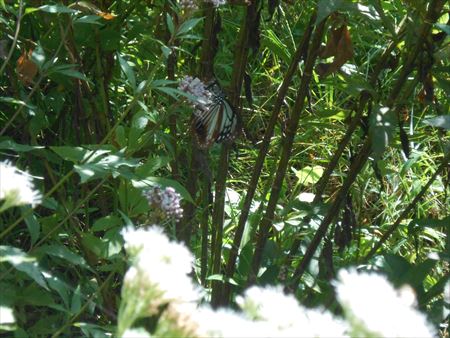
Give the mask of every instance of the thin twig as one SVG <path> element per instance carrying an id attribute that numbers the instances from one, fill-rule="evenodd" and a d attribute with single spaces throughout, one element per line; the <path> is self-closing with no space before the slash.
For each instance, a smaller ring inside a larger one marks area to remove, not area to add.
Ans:
<path id="1" fill-rule="evenodd" d="M 23 11 L 23 0 L 20 0 L 19 6 L 19 10 L 17 19 L 17 23 L 12 45 L 6 58 L 0 69 L 0 76 L 2 76 L 3 72 L 11 58 L 17 43 L 19 32 L 20 30 Z"/>

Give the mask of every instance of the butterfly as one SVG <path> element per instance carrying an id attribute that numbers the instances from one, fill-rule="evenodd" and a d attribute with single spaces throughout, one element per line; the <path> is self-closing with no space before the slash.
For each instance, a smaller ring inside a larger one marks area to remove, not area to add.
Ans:
<path id="1" fill-rule="evenodd" d="M 218 143 L 229 140 L 233 140 L 237 135 L 238 127 L 238 116 L 235 110 L 230 103 L 218 83 L 214 81 L 214 82 L 206 87 L 206 90 L 211 94 L 210 98 L 206 104 L 198 105 L 196 107 L 193 118 L 193 128 L 197 136 L 198 143 L 201 148 L 208 148 L 216 142 Z"/>

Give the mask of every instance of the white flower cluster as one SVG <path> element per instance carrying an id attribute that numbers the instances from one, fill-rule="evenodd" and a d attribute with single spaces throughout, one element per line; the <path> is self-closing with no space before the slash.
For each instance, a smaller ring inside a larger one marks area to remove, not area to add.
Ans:
<path id="1" fill-rule="evenodd" d="M 173 301 L 189 302 L 198 299 L 199 295 L 192 285 L 191 280 L 188 276 L 192 269 L 194 258 L 188 249 L 182 244 L 170 241 L 161 228 L 157 226 L 151 226 L 148 230 L 127 228 L 122 233 L 125 243 L 125 249 L 132 259 L 132 266 L 126 274 L 125 279 L 126 283 L 134 284 L 134 278 L 138 278 L 141 288 L 155 288 L 160 295 L 158 300 L 158 304 Z"/>
<path id="2" fill-rule="evenodd" d="M 318 310 L 307 309 L 299 305 L 298 301 L 291 295 L 284 295 L 281 287 L 269 287 L 263 288 L 255 287 L 251 287 L 244 293 L 244 297 L 238 297 L 237 302 L 247 315 L 257 321 L 268 323 L 273 335 L 278 336 L 292 336 L 321 337 L 343 337 L 348 329 L 344 323 L 334 318 L 328 313 L 323 313 Z M 278 310 L 283 308 L 283 312 Z"/>
<path id="3" fill-rule="evenodd" d="M 194 259 L 191 253 L 184 245 L 170 241 L 159 226 L 152 226 L 148 229 L 141 229 L 127 228 L 123 230 L 122 235 L 125 242 L 124 247 L 131 259 L 131 266 L 125 274 L 122 292 L 122 301 L 119 312 L 118 336 L 122 336 L 131 326 L 136 319 L 155 314 L 160 306 L 168 303 L 177 304 L 196 302 L 201 298 L 198 289 L 193 284 L 191 278 L 187 275 L 191 272 Z"/>
<path id="4" fill-rule="evenodd" d="M 337 296 L 353 329 L 352 335 L 376 337 L 433 337 L 434 333 L 432 329 L 429 325 L 424 315 L 417 311 L 414 307 L 415 297 L 410 288 L 405 287 L 397 291 L 393 288 L 386 278 L 380 275 L 373 273 L 358 273 L 354 270 L 341 270 L 338 275 L 339 279 L 336 285 Z"/>
<path id="5" fill-rule="evenodd" d="M 328 311 L 316 309 L 308 309 L 300 305 L 293 295 L 284 295 L 281 287 L 251 287 L 236 299 L 240 312 L 224 309 L 213 310 L 209 305 L 198 305 L 201 299 L 201 292 L 193 284 L 188 275 L 191 271 L 194 258 L 184 245 L 172 242 L 164 235 L 161 228 L 154 226 L 147 230 L 126 229 L 123 233 L 125 248 L 132 259 L 132 265 L 126 274 L 122 294 L 122 301 L 119 317 L 118 336 L 130 329 L 135 319 L 147 315 L 157 314 L 162 309 L 161 305 L 167 304 L 160 316 L 155 330 L 152 334 L 159 337 L 183 336 L 188 337 L 432 337 L 434 333 L 423 315 L 413 308 L 415 298 L 413 294 L 407 292 L 397 293 L 385 278 L 375 274 L 358 273 L 354 270 L 341 271 L 336 286 L 338 299 L 344 310 L 345 320 L 336 318 Z"/>
<path id="6" fill-rule="evenodd" d="M 280 287 L 252 287 L 236 300 L 242 311 L 241 313 L 225 309 L 213 310 L 204 305 L 191 314 L 191 320 L 196 323 L 197 330 L 193 334 L 198 337 L 318 337 L 345 337 L 348 329 L 343 322 L 335 319 L 329 314 L 307 309 L 299 305 L 298 301 L 292 296 L 285 295 Z"/>
<path id="7" fill-rule="evenodd" d="M 181 196 L 171 187 L 166 187 L 163 191 L 159 186 L 155 186 L 154 188 L 145 192 L 144 194 L 148 201 L 151 206 L 158 209 L 163 213 L 165 217 L 172 217 L 178 220 L 182 218 L 183 214 L 183 210 L 180 204 L 181 200 Z"/>
<path id="8" fill-rule="evenodd" d="M 32 177 L 27 173 L 18 169 L 6 160 L 5 162 L 0 162 L 0 200 L 4 200 L 3 204 L 0 207 L 0 211 L 4 210 L 10 207 L 30 204 L 34 207 L 41 202 L 42 197 L 39 192 L 34 190 L 34 186 L 32 182 Z"/>

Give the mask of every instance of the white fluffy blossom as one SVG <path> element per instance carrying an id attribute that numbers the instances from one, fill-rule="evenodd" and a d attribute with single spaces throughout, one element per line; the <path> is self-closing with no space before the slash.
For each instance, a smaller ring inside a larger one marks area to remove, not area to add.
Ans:
<path id="1" fill-rule="evenodd" d="M 201 306 L 196 311 L 191 313 L 190 319 L 193 326 L 195 328 L 194 335 L 198 337 L 267 337 L 272 336 L 267 324 L 263 322 L 256 322 L 252 321 L 241 314 L 228 309 L 222 309 L 214 310 L 207 306 Z"/>
<path id="2" fill-rule="evenodd" d="M 153 226 L 148 229 L 133 229 L 127 228 L 122 232 L 125 242 L 125 248 L 133 259 L 132 266 L 126 274 L 125 279 L 125 284 L 129 285 L 138 284 L 142 287 L 152 287 L 159 291 L 161 297 L 160 302 L 176 301 L 181 302 L 186 302 L 198 300 L 199 295 L 188 275 L 191 272 L 194 259 L 189 250 L 182 244 L 170 241 L 161 228 L 156 226 Z"/>
<path id="3" fill-rule="evenodd" d="M 434 337 L 433 332 L 424 315 L 417 311 L 413 306 L 415 299 L 410 289 L 404 288 L 397 292 L 391 285 L 386 278 L 380 275 L 372 273 L 357 273 L 356 270 L 341 270 L 338 275 L 339 279 L 336 286 L 337 297 L 340 303 L 343 307 L 347 317 L 352 327 L 352 335 L 372 337 Z"/>
<path id="4" fill-rule="evenodd" d="M 27 173 L 18 169 L 6 160 L 5 162 L 0 162 L 0 200 L 5 200 L 0 208 L 0 211 L 9 207 L 30 204 L 34 207 L 41 202 L 42 197 L 38 191 L 34 190 L 34 186 L 32 182 L 32 177 Z"/>
<path id="5" fill-rule="evenodd" d="M 122 335 L 133 323 L 136 319 L 157 313 L 160 306 L 168 303 L 173 304 L 180 304 L 196 303 L 201 297 L 198 289 L 188 275 L 192 269 L 194 258 L 187 248 L 182 244 L 170 241 L 159 226 L 152 226 L 147 229 L 135 229 L 130 227 L 123 230 L 122 235 L 125 241 L 125 248 L 131 259 L 131 266 L 125 274 L 122 292 L 122 301 L 119 311 L 118 336 Z"/>
<path id="6" fill-rule="evenodd" d="M 145 329 L 141 328 L 136 328 L 138 329 L 132 329 L 126 330 L 124 334 L 123 333 L 122 338 L 151 338 L 151 336 Z"/>
<path id="7" fill-rule="evenodd" d="M 271 336 L 283 337 L 287 336 L 304 337 L 342 337 L 346 336 L 347 327 L 340 321 L 334 318 L 328 313 L 323 313 L 318 310 L 313 310 L 307 309 L 300 305 L 297 300 L 291 295 L 285 295 L 280 287 L 252 287 L 246 290 L 243 297 L 238 297 L 237 302 L 247 315 L 255 320 L 267 323 L 268 327 L 271 331 Z"/>

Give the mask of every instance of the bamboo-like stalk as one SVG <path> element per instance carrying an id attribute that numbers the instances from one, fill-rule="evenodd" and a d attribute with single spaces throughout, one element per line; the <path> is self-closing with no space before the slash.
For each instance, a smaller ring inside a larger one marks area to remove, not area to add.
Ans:
<path id="1" fill-rule="evenodd" d="M 350 168 L 346 178 L 334 201 L 320 225 L 314 237 L 308 247 L 303 258 L 299 263 L 293 275 L 292 282 L 287 288 L 290 292 L 296 290 L 303 274 L 306 270 L 310 263 L 318 246 L 326 234 L 329 226 L 336 216 L 343 201 L 356 177 L 363 167 L 370 154 L 371 142 L 370 138 L 367 138 L 357 156 L 355 160 Z M 391 91 L 386 104 L 389 108 L 392 108 L 408 76 L 414 68 L 414 63 L 422 48 L 422 45 L 429 33 L 433 24 L 437 19 L 443 7 L 444 1 L 440 0 L 434 0 L 429 5 L 426 17 L 420 28 L 418 38 L 415 45 L 408 54 L 404 65 Z"/>
<path id="2" fill-rule="evenodd" d="M 316 17 L 316 11 L 311 16 L 308 25 L 302 38 L 292 58 L 291 62 L 278 91 L 277 97 L 273 107 L 271 116 L 267 125 L 265 133 L 258 152 L 258 156 L 255 162 L 249 184 L 247 189 L 239 219 L 234 235 L 234 237 L 226 267 L 225 274 L 225 280 L 229 279 L 234 275 L 236 262 L 240 245 L 245 227 L 249 214 L 252 201 L 255 194 L 260 176 L 268 151 L 281 108 L 283 104 L 287 91 L 301 59 L 306 54 L 314 24 Z M 221 302 L 222 306 L 228 304 L 231 290 L 231 284 L 226 283 L 223 288 L 223 292 Z"/>
<path id="3" fill-rule="evenodd" d="M 205 15 L 203 34 L 204 37 L 201 50 L 199 67 L 198 71 L 198 75 L 202 80 L 209 79 L 213 76 L 213 62 L 214 58 L 213 41 L 216 37 L 214 35 L 215 10 L 212 4 L 204 2 L 203 7 L 204 17 Z M 195 199 L 198 187 L 197 183 L 199 175 L 199 157 L 205 157 L 206 155 L 202 150 L 198 148 L 197 143 L 193 139 L 190 157 L 190 162 L 188 172 L 188 178 L 186 183 L 186 187 L 191 196 Z M 188 246 L 192 230 L 192 224 L 194 217 L 196 206 L 191 203 L 187 203 L 184 207 L 184 215 L 182 221 L 177 224 L 177 233 L 180 239 L 182 239 Z M 206 266 L 207 262 L 202 261 L 200 264 Z M 209 204 L 203 206 L 204 208 L 209 209 Z"/>
<path id="4" fill-rule="evenodd" d="M 254 0 L 246 9 L 245 19 L 242 24 L 238 41 L 235 48 L 235 56 L 232 77 L 229 94 L 229 98 L 233 107 L 239 107 L 240 94 L 248 56 L 249 48 L 248 44 L 249 34 L 257 17 L 257 12 L 259 0 Z M 214 251 L 214 255 L 212 274 L 220 274 L 224 215 L 224 206 L 225 198 L 226 180 L 228 169 L 228 164 L 230 144 L 223 144 L 220 157 L 215 188 L 214 212 L 213 213 L 212 223 L 215 228 L 215 246 L 211 249 Z M 211 302 L 213 306 L 218 306 L 222 298 L 221 295 L 223 283 L 217 281 L 213 281 L 212 286 L 212 297 Z"/>
<path id="5" fill-rule="evenodd" d="M 363 91 L 360 96 L 359 102 L 355 114 L 351 121 L 345 134 L 339 142 L 337 148 L 324 171 L 315 188 L 315 196 L 312 204 L 317 203 L 322 200 L 322 196 L 327 186 L 332 174 L 338 163 L 343 153 L 360 123 L 364 113 L 366 104 L 369 102 L 370 98 L 369 93 Z M 391 42 L 384 52 L 375 66 L 370 78 L 369 84 L 374 85 L 376 82 L 380 73 L 386 66 L 392 58 L 391 52 L 395 49 L 398 41 L 398 37 L 402 34 L 398 34 L 395 40 Z M 300 246 L 301 242 L 301 238 L 295 238 L 280 270 L 283 271 L 290 265 Z M 303 224 L 307 224 L 310 220 L 310 216 L 306 216 L 302 221 Z M 404 24 L 400 30 L 402 32 L 405 27 Z"/>
<path id="6" fill-rule="evenodd" d="M 312 77 L 313 68 L 318 55 L 319 49 L 324 33 L 326 23 L 326 19 L 316 26 L 311 43 L 309 47 L 305 65 L 304 72 L 291 116 L 288 123 L 281 156 L 272 186 L 270 197 L 265 214 L 259 226 L 259 232 L 251 265 L 251 271 L 247 282 L 251 284 L 256 281 L 256 277 L 261 264 L 263 251 L 268 238 L 276 207 L 286 172 L 294 140 L 302 111 L 303 112 L 310 81 Z"/>

